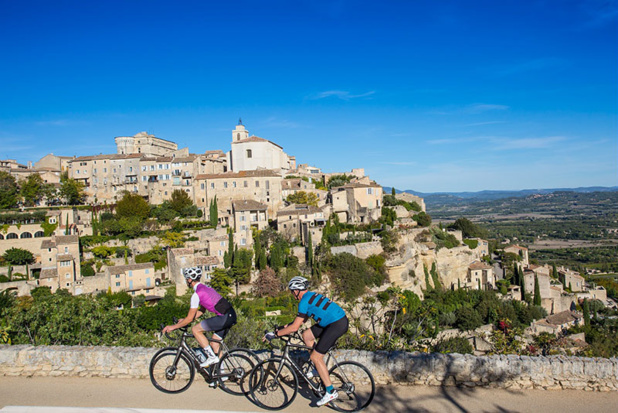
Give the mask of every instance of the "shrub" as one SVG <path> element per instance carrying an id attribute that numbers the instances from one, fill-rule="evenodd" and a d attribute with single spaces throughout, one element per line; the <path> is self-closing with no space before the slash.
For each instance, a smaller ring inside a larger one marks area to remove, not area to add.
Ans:
<path id="1" fill-rule="evenodd" d="M 450 353 L 469 354 L 473 354 L 474 349 L 470 343 L 466 338 L 462 337 L 452 337 L 440 341 L 434 345 L 432 351 L 440 353 Z"/>

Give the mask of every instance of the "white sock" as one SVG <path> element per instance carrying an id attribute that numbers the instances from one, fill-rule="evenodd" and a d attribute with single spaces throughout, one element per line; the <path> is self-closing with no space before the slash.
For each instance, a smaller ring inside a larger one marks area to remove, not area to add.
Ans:
<path id="1" fill-rule="evenodd" d="M 207 345 L 209 346 L 203 348 L 204 351 L 208 358 L 216 357 L 215 356 L 214 351 L 210 345 Z"/>

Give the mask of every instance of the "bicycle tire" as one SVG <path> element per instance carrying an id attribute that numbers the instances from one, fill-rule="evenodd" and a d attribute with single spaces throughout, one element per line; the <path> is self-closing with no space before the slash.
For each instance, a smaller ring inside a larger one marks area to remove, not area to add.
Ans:
<path id="1" fill-rule="evenodd" d="M 251 359 L 240 352 L 230 352 L 221 358 L 220 362 L 215 367 L 214 371 L 217 371 L 227 373 L 233 372 L 233 375 L 222 378 L 218 378 L 219 387 L 227 393 L 235 395 L 246 395 L 248 392 L 248 386 L 246 386 L 247 379 L 256 364 Z"/>
<path id="2" fill-rule="evenodd" d="M 180 393 L 188 389 L 194 380 L 195 373 L 195 369 L 191 360 L 182 352 L 178 355 L 179 349 L 168 347 L 157 352 L 152 359 L 149 368 L 149 373 L 152 384 L 160 391 L 171 394 Z"/>
<path id="3" fill-rule="evenodd" d="M 253 350 L 246 348 L 235 348 L 228 351 L 229 354 L 241 354 L 251 359 L 254 364 L 255 365 L 261 362 L 262 360 Z"/>
<path id="4" fill-rule="evenodd" d="M 329 372 L 332 384 L 339 394 L 337 399 L 330 402 L 331 406 L 336 410 L 344 412 L 356 412 L 364 409 L 371 403 L 375 395 L 375 382 L 371 373 L 366 367 L 359 363 L 352 361 L 344 361 L 334 366 Z"/>
<path id="5" fill-rule="evenodd" d="M 288 363 L 284 362 L 281 358 L 272 358 L 263 361 L 256 365 L 252 371 L 248 381 L 249 388 L 251 396 L 250 400 L 259 407 L 269 410 L 280 410 L 291 404 L 294 400 L 298 392 L 299 381 L 295 372 Z M 281 373 L 277 374 L 281 367 Z"/>

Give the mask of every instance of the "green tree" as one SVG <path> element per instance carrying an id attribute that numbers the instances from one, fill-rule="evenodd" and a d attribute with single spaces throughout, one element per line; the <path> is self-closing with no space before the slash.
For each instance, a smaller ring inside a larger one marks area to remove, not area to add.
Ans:
<path id="1" fill-rule="evenodd" d="M 318 198 L 315 193 L 302 191 L 297 192 L 289 195 L 286 199 L 287 203 L 300 204 L 304 204 L 317 207 L 318 203 Z"/>
<path id="2" fill-rule="evenodd" d="M 61 176 L 61 184 L 59 194 L 65 200 L 68 205 L 75 205 L 83 203 L 85 198 L 85 192 L 84 194 L 85 185 L 84 183 L 68 177 L 68 172 L 64 172 Z"/>
<path id="3" fill-rule="evenodd" d="M 307 268 L 308 267 L 309 268 L 312 274 L 313 274 L 313 264 L 314 258 L 312 240 L 312 235 L 311 231 L 308 231 L 308 234 L 306 244 Z"/>
<path id="4" fill-rule="evenodd" d="M 25 265 L 30 264 L 34 262 L 34 258 L 33 254 L 29 251 L 25 249 L 18 248 L 12 247 L 3 253 L 3 258 L 8 262 L 13 265 Z"/>
<path id="5" fill-rule="evenodd" d="M 18 187 L 15 178 L 7 172 L 3 171 L 0 171 L 0 209 L 5 209 L 13 207 L 17 204 L 18 200 Z"/>
<path id="6" fill-rule="evenodd" d="M 150 216 L 150 207 L 147 201 L 142 196 L 125 191 L 121 200 L 116 204 L 116 215 L 118 219 L 125 218 L 144 220 Z"/>
<path id="7" fill-rule="evenodd" d="M 534 296 L 533 305 L 538 306 L 540 306 L 542 303 L 541 295 L 540 291 L 540 287 L 537 275 L 535 273 L 534 280 Z"/>
<path id="8" fill-rule="evenodd" d="M 483 321 L 481 317 L 478 312 L 474 309 L 466 306 L 459 308 L 456 312 L 456 317 L 457 319 L 456 324 L 459 329 L 464 331 L 468 331 L 473 330 L 483 325 Z"/>
<path id="9" fill-rule="evenodd" d="M 209 210 L 209 221 L 211 226 L 215 228 L 217 227 L 218 223 L 218 209 L 217 198 L 216 195 L 212 201 L 211 199 Z"/>
<path id="10" fill-rule="evenodd" d="M 182 215 L 183 211 L 187 208 L 193 205 L 193 203 L 188 194 L 184 191 L 180 189 L 176 189 L 172 192 L 170 202 L 170 206 L 177 214 Z"/>
<path id="11" fill-rule="evenodd" d="M 441 290 L 442 286 L 440 280 L 437 270 L 436 264 L 434 261 L 432 264 L 431 273 L 432 279 L 435 289 Z"/>
<path id="12" fill-rule="evenodd" d="M 222 268 L 215 268 L 211 275 L 210 286 L 214 289 L 221 295 L 225 297 L 229 296 L 232 292 L 231 287 L 234 281 L 232 277 L 229 274 L 229 272 Z"/>
<path id="13" fill-rule="evenodd" d="M 231 272 L 235 283 L 236 291 L 236 296 L 238 296 L 239 285 L 248 283 L 250 280 L 250 274 L 252 266 L 253 250 L 243 248 L 238 250 L 234 254 L 234 259 Z"/>
<path id="14" fill-rule="evenodd" d="M 231 228 L 228 228 L 228 251 L 224 253 L 224 264 L 225 268 L 230 268 L 232 265 L 234 257 L 234 242 L 233 233 Z"/>
<path id="15" fill-rule="evenodd" d="M 419 226 L 424 227 L 428 227 L 430 226 L 432 221 L 430 215 L 422 211 L 412 217 L 417 222 Z"/>
<path id="16" fill-rule="evenodd" d="M 591 320 L 590 315 L 590 307 L 588 299 L 584 299 L 582 307 L 583 307 L 583 314 L 584 324 L 586 328 L 590 328 L 590 324 Z"/>
<path id="17" fill-rule="evenodd" d="M 488 237 L 488 231 L 482 228 L 468 219 L 464 217 L 458 219 L 453 223 L 447 227 L 450 228 L 461 230 L 464 238 L 484 238 Z"/>
<path id="18" fill-rule="evenodd" d="M 20 189 L 20 194 L 26 206 L 33 206 L 37 204 L 44 198 L 46 193 L 48 193 L 48 184 L 46 184 L 38 173 L 35 173 L 28 176 L 25 180 L 21 182 Z"/>
<path id="19" fill-rule="evenodd" d="M 392 187 L 391 194 L 393 197 L 397 194 L 396 193 L 395 187 Z"/>

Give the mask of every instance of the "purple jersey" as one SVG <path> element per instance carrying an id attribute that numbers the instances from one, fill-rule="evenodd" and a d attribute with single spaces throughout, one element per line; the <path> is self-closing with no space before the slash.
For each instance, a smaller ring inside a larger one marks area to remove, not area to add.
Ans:
<path id="1" fill-rule="evenodd" d="M 194 286 L 195 291 L 191 299 L 191 308 L 198 308 L 200 305 L 210 312 L 211 312 L 217 315 L 222 315 L 222 313 L 216 310 L 215 307 L 222 298 L 220 294 L 215 290 L 203 284 L 199 283 Z"/>

